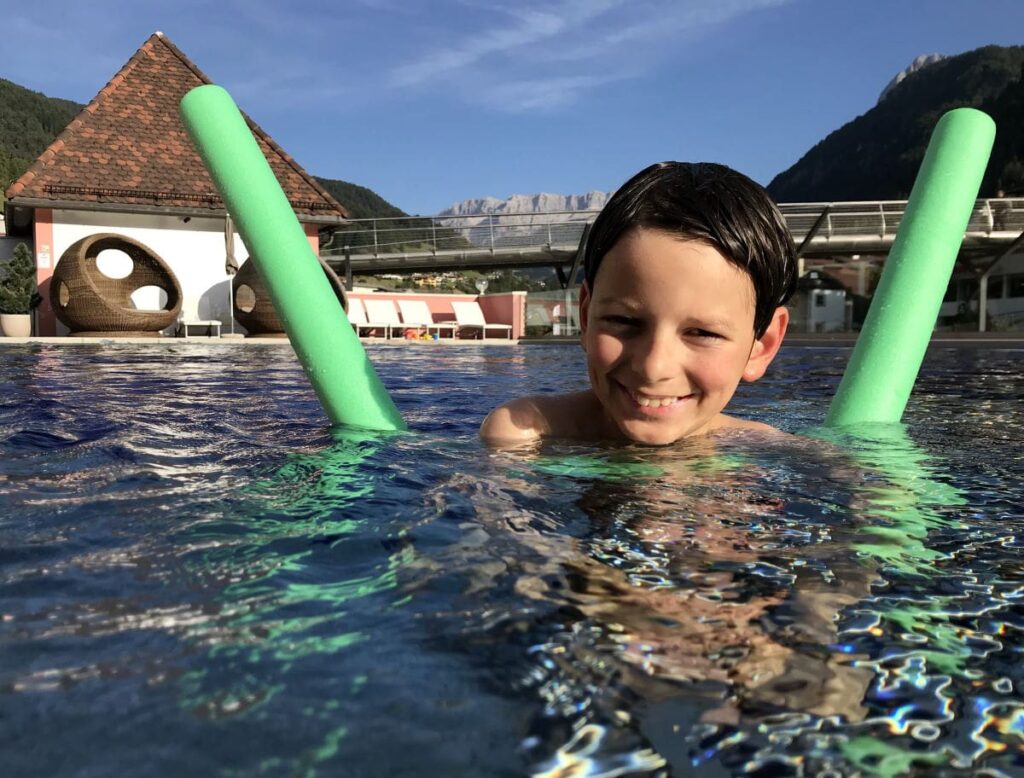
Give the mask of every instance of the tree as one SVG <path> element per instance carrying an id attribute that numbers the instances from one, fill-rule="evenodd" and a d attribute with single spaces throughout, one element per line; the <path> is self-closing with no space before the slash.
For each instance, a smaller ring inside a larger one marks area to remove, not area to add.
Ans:
<path id="1" fill-rule="evenodd" d="M 31 252 L 25 243 L 19 243 L 16 247 L 12 258 L 8 263 L 0 283 L 0 313 L 9 314 L 27 314 L 38 305 L 41 299 L 36 290 L 36 268 Z"/>

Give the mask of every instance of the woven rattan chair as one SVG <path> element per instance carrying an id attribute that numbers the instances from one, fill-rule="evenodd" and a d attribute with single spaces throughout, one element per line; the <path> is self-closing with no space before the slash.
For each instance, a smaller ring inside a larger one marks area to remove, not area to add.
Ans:
<path id="1" fill-rule="evenodd" d="M 247 259 L 233 279 L 234 313 L 235 318 L 247 331 L 250 336 L 271 337 L 285 337 L 284 327 L 276 313 L 271 299 L 252 261 Z M 346 311 L 348 306 L 344 285 L 335 273 L 321 258 L 320 264 L 338 300 Z"/>
<path id="2" fill-rule="evenodd" d="M 50 301 L 57 317 L 75 336 L 134 337 L 156 337 L 176 320 L 182 304 L 182 290 L 174 274 L 163 260 L 142 243 L 121 235 L 101 232 L 76 241 L 62 255 L 51 278 Z M 123 278 L 111 278 L 100 271 L 96 263 L 100 252 L 110 249 L 122 251 L 130 257 L 133 266 L 131 272 Z M 156 286 L 165 292 L 167 302 L 161 310 L 137 310 L 130 296 L 140 288 Z"/>

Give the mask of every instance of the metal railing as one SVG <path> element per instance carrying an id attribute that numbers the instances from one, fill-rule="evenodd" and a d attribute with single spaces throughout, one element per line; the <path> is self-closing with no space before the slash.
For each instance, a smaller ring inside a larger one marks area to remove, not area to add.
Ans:
<path id="1" fill-rule="evenodd" d="M 460 217 L 397 217 L 378 219 L 351 220 L 334 232 L 333 239 L 321 249 L 324 257 L 358 256 L 388 256 L 397 255 L 504 251 L 520 249 L 541 249 L 574 250 L 579 243 L 585 226 L 597 216 L 597 211 L 564 211 L 526 214 L 496 214 Z"/>
<path id="2" fill-rule="evenodd" d="M 335 231 L 330 241 L 321 248 L 324 259 L 383 257 L 442 256 L 447 254 L 508 253 L 532 251 L 564 254 L 576 250 L 586 225 L 595 219 L 599 211 L 560 211 L 526 214 L 491 214 L 476 216 L 399 217 L 351 220 Z M 903 217 L 907 201 L 873 201 L 867 202 L 800 203 L 781 204 L 780 208 L 796 244 L 807 250 L 842 252 L 884 247 L 893 240 Z M 1004 242 L 1015 239 L 1024 229 L 1024 199 L 978 199 L 967 227 L 967 236 Z"/>
<path id="3" fill-rule="evenodd" d="M 806 237 L 821 216 L 825 216 L 824 222 L 811 238 L 824 242 L 846 238 L 890 239 L 896 235 L 906 209 L 907 200 L 895 201 L 884 201 L 782 204 L 780 208 L 796 243 Z M 1014 237 L 1024 229 L 1024 199 L 1004 199 L 977 199 L 967 227 L 967 233 L 987 236 L 1000 232 L 1014 233 Z"/>

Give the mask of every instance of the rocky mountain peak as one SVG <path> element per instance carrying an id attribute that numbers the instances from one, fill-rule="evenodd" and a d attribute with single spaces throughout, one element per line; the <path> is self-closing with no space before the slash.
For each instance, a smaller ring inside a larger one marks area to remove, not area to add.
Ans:
<path id="1" fill-rule="evenodd" d="M 609 192 L 593 191 L 585 194 L 567 195 L 543 193 L 525 195 L 521 194 L 513 195 L 503 200 L 492 197 L 475 198 L 456 203 L 437 214 L 442 217 L 464 217 L 497 214 L 524 214 L 542 212 L 601 210 L 609 198 Z"/>
<path id="2" fill-rule="evenodd" d="M 907 68 L 899 72 L 886 86 L 882 91 L 878 99 L 879 103 L 887 97 L 895 87 L 903 81 L 907 76 L 924 68 L 930 65 L 948 58 L 947 55 L 936 53 L 918 55 Z"/>

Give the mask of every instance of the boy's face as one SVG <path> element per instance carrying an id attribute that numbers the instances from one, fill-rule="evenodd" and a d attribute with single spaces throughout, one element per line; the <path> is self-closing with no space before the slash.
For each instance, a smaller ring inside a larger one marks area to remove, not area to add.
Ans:
<path id="1" fill-rule="evenodd" d="M 763 340 L 754 339 L 755 292 L 750 277 L 711 245 L 640 227 L 627 232 L 603 258 L 592 290 L 584 289 L 581 295 L 582 340 L 592 387 L 603 407 L 606 417 L 625 438 L 645 444 L 665 444 L 713 429 L 741 379 L 751 381 L 761 377 L 776 352 L 786 325 L 785 309 L 779 308 Z M 777 331 L 778 344 L 771 340 Z"/>

